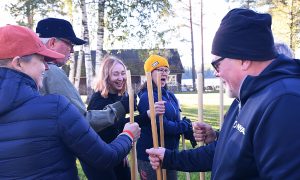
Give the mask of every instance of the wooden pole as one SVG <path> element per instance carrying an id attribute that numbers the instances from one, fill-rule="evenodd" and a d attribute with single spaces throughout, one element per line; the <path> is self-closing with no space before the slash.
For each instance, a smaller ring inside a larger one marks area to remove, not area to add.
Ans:
<path id="1" fill-rule="evenodd" d="M 183 133 L 182 136 L 182 146 L 185 151 L 187 148 L 185 142 L 185 138 Z M 186 178 L 186 180 L 190 180 L 190 173 L 189 172 L 185 172 Z M 182 119 L 182 112 L 180 112 L 180 119 Z"/>
<path id="2" fill-rule="evenodd" d="M 187 148 L 185 142 L 185 138 L 183 133 L 182 136 L 182 146 L 185 151 Z M 189 172 L 185 172 L 186 178 L 186 180 L 190 180 L 190 173 Z"/>
<path id="3" fill-rule="evenodd" d="M 197 76 L 197 84 L 198 100 L 198 120 L 199 122 L 203 122 L 203 78 L 202 73 L 198 73 Z M 205 174 L 204 172 L 200 172 L 200 180 L 205 180 Z M 204 144 L 202 143 L 198 144 L 201 146 Z"/>
<path id="4" fill-rule="evenodd" d="M 186 146 L 184 134 L 181 135 L 182 139 L 182 146 L 185 151 L 187 148 Z M 185 172 L 186 178 L 186 180 L 190 180 L 190 173 L 189 172 Z M 179 116 L 180 114 L 180 119 L 182 119 L 182 113 L 180 110 L 179 114 L 180 112 Z M 181 104 L 178 99 L 179 106 L 181 107 Z"/>
<path id="5" fill-rule="evenodd" d="M 127 76 L 127 89 L 129 97 L 129 104 L 130 114 L 129 112 L 130 118 L 130 123 L 134 123 L 134 93 L 131 84 L 131 74 L 130 70 L 127 70 L 126 74 Z M 131 157 L 131 169 L 130 167 L 131 173 L 131 180 L 137 180 L 137 166 L 136 149 L 136 142 L 134 142 L 130 153 Z"/>
<path id="6" fill-rule="evenodd" d="M 160 133 L 160 144 L 161 142 L 160 146 L 162 147 L 165 147 L 164 134 L 163 117 L 163 115 L 159 115 L 159 119 Z M 157 83 L 158 97 L 158 101 L 162 101 L 162 97 L 161 84 L 161 75 L 162 74 L 158 73 L 157 78 Z M 166 171 L 166 169 L 162 169 L 163 180 L 167 180 Z"/>
<path id="7" fill-rule="evenodd" d="M 219 90 L 220 98 L 220 102 L 219 111 L 220 109 L 219 117 L 220 121 L 219 119 L 219 129 L 221 129 L 224 119 L 224 98 L 223 94 L 224 96 L 223 92 L 224 92 L 223 82 L 220 78 L 220 86 Z"/>
<path id="8" fill-rule="evenodd" d="M 150 113 L 151 125 L 152 132 L 153 146 L 154 148 L 158 148 L 158 139 L 157 130 L 155 114 L 154 105 L 153 89 L 152 82 L 151 72 L 147 72 L 146 74 L 147 80 L 147 86 L 149 102 Z M 156 168 L 157 180 L 162 180 L 162 175 L 161 168 L 160 166 L 157 170 Z"/>

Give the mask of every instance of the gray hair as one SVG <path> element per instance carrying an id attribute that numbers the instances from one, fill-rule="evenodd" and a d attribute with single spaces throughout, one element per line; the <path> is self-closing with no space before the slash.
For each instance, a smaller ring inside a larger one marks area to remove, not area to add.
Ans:
<path id="1" fill-rule="evenodd" d="M 1 59 L 0 62 L 0 67 L 7 67 L 9 63 L 13 60 L 13 58 L 10 58 L 6 59 Z M 29 55 L 22 56 L 21 55 L 20 60 L 26 62 L 30 62 L 32 58 L 33 54 Z"/>
<path id="2" fill-rule="evenodd" d="M 290 58 L 294 58 L 294 54 L 290 47 L 286 44 L 281 42 L 277 42 L 276 44 L 275 42 L 275 47 L 276 51 L 280 54 L 284 54 L 286 56 Z"/>
<path id="3" fill-rule="evenodd" d="M 11 63 L 12 59 L 1 59 L 0 62 L 0 67 L 6 67 L 9 63 L 10 61 Z"/>
<path id="4" fill-rule="evenodd" d="M 25 62 L 30 62 L 33 56 L 33 54 L 29 55 L 21 56 L 20 59 Z"/>
<path id="5" fill-rule="evenodd" d="M 45 44 L 52 38 L 40 38 L 40 40 L 41 40 L 43 44 Z"/>

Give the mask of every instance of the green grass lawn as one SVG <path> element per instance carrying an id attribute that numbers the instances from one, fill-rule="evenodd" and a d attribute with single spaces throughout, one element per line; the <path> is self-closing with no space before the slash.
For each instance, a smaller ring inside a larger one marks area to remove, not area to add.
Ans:
<path id="1" fill-rule="evenodd" d="M 181 94 L 180 98 L 184 98 L 185 102 L 181 104 L 182 110 L 182 116 L 185 116 L 193 121 L 197 121 L 198 112 L 198 108 L 195 102 L 196 100 L 197 102 L 197 97 L 195 100 L 195 95 L 191 94 L 187 94 L 183 96 Z M 219 129 L 219 106 L 217 105 L 204 105 L 203 109 L 203 118 L 205 122 L 213 126 L 213 128 L 218 129 Z M 77 163 L 78 170 L 80 178 L 81 179 L 83 180 L 87 179 L 84 174 L 81 168 L 80 163 Z M 190 173 L 190 179 L 193 180 L 199 180 L 199 173 Z M 179 180 L 185 180 L 186 176 L 184 172 L 179 172 L 178 177 Z M 210 93 L 208 98 L 218 98 L 218 94 L 213 95 Z M 188 149 L 192 148 L 190 143 L 191 142 L 187 141 L 185 143 Z M 211 179 L 210 178 L 210 173 L 206 173 L 205 175 L 207 180 Z M 225 113 L 228 108 L 228 102 L 227 105 L 223 108 Z M 180 149 L 182 149 L 182 144 L 180 141 Z M 204 93 L 204 98 L 206 98 L 206 97 Z"/>

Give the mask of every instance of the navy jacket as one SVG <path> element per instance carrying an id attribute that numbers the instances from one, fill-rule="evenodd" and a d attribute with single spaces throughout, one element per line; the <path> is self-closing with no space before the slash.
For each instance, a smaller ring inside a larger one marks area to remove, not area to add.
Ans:
<path id="1" fill-rule="evenodd" d="M 124 160 L 117 165 L 117 166 L 110 170 L 100 171 L 90 166 L 89 166 L 85 163 L 81 162 L 82 164 L 83 169 L 86 175 L 90 180 L 94 179 L 98 179 L 117 180 L 117 179 L 122 180 L 126 180 L 131 178 L 130 175 L 130 170 L 128 165 L 124 164 Z M 112 104 L 116 102 L 121 100 L 122 96 L 118 96 L 117 94 L 113 94 L 109 93 L 107 98 L 103 97 L 100 92 L 95 92 L 92 96 L 89 104 L 87 108 L 89 110 L 100 110 L 104 109 L 107 105 Z M 118 120 L 115 124 L 111 126 L 106 128 L 98 133 L 98 134 L 105 142 L 109 143 L 113 141 L 122 131 L 126 123 L 129 122 L 129 118 L 123 118 Z M 143 113 L 145 114 L 135 116 L 135 122 L 139 123 L 140 126 L 143 126 L 151 123 L 150 119 L 148 117 L 147 113 Z"/>
<path id="2" fill-rule="evenodd" d="M 92 96 L 88 106 L 87 109 L 88 110 L 103 110 L 107 105 L 112 104 L 120 100 L 122 96 L 118 96 L 117 94 L 108 94 L 108 98 L 103 98 L 99 92 L 95 92 Z M 118 120 L 115 124 L 111 126 L 106 128 L 98 133 L 103 140 L 108 143 L 112 142 L 117 136 L 120 132 L 121 133 L 124 127 L 125 123 L 121 123 L 124 122 L 129 122 L 128 118 L 127 120 Z"/>
<path id="3" fill-rule="evenodd" d="M 23 73 L 11 69 L 0 67 L 0 74 L 0 155 L 0 179 L 78 179 L 76 163 L 76 157 L 90 165 L 100 170 L 112 168 L 122 160 L 127 155 L 131 148 L 131 141 L 129 137 L 125 135 L 121 135 L 109 145 L 102 141 L 79 112 L 65 97 L 58 95 L 54 95 L 40 96 L 36 85 L 32 78 Z"/>
<path id="4" fill-rule="evenodd" d="M 101 179 L 112 180 L 122 179 L 126 180 L 130 180 L 130 170 L 128 165 L 123 163 L 125 161 L 121 161 L 120 163 L 113 168 L 109 170 L 106 170 L 100 171 L 95 168 L 92 167 L 83 162 L 81 162 L 83 169 L 86 175 L 89 180 L 97 180 Z M 100 93 L 96 91 L 92 96 L 89 104 L 87 109 L 90 110 L 100 110 L 104 109 L 107 105 L 114 103 L 120 100 L 121 96 L 116 95 L 118 94 L 109 94 L 107 98 L 102 97 Z M 125 123 L 120 123 L 126 121 L 122 119 L 122 120 L 117 121 L 119 122 L 111 126 L 106 128 L 98 133 L 98 134 L 105 142 L 109 143 L 113 141 L 122 131 L 124 127 Z"/>
<path id="5" fill-rule="evenodd" d="M 179 141 L 180 135 L 189 130 L 187 124 L 183 122 L 180 118 L 180 108 L 177 100 L 174 94 L 162 87 L 162 101 L 166 101 L 165 106 L 165 112 L 163 122 L 164 127 L 165 143 L 165 147 L 169 149 L 178 149 L 179 145 Z M 148 154 L 144 151 L 147 149 L 153 147 L 153 141 L 152 137 L 151 124 L 146 125 L 148 126 L 141 127 L 141 134 L 139 139 L 137 143 L 137 159 L 145 161 L 149 161 Z M 140 91 L 139 95 L 140 99 L 138 106 L 138 110 L 140 114 L 144 113 L 149 109 L 148 92 L 146 87 Z M 153 92 L 154 100 L 156 103 L 158 99 L 157 88 L 154 87 Z M 159 136 L 159 119 L 157 116 L 156 120 L 157 124 L 158 138 Z"/>
<path id="6" fill-rule="evenodd" d="M 281 55 L 270 64 L 260 75 L 255 77 L 249 76 L 244 80 L 240 90 L 240 100 L 235 100 L 232 104 L 225 117 L 224 122 L 218 141 L 207 146 L 187 151 L 181 153 L 169 151 L 166 151 L 163 166 L 174 169 L 189 171 L 205 171 L 212 170 L 212 179 L 300 179 L 300 158 L 298 158 L 300 146 L 299 138 L 300 116 L 299 110 L 300 98 L 300 64 L 299 60 L 293 60 Z M 183 165 L 179 164 L 184 161 Z"/>

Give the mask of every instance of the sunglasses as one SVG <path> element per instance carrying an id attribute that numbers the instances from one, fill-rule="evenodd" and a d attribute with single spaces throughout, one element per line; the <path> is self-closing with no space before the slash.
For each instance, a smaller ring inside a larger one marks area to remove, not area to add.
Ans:
<path id="1" fill-rule="evenodd" d="M 219 73 L 219 66 L 221 61 L 225 59 L 225 57 L 221 57 L 211 62 L 212 67 L 213 66 L 217 73 L 218 71 Z"/>

